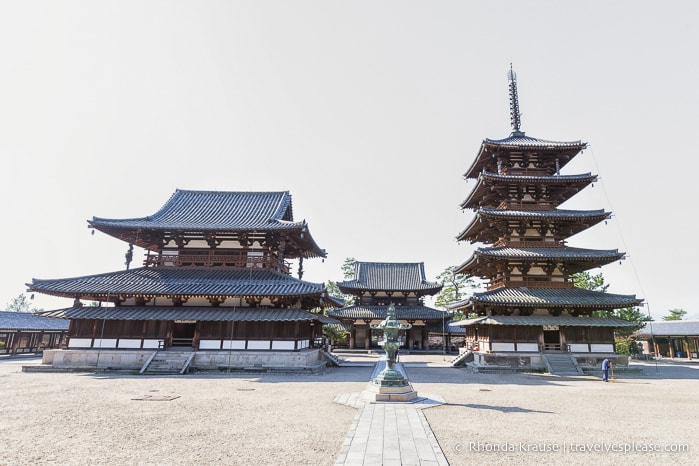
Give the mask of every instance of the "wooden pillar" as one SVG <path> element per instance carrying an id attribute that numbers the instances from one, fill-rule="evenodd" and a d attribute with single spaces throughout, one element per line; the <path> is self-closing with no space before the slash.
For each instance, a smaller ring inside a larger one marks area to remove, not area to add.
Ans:
<path id="1" fill-rule="evenodd" d="M 688 337 L 685 336 L 683 340 L 684 346 L 685 351 L 687 355 L 686 357 L 691 360 L 692 359 L 691 354 L 690 348 L 689 346 Z"/>
<path id="2" fill-rule="evenodd" d="M 370 321 L 368 320 L 364 320 L 366 328 L 365 333 L 365 349 L 369 349 L 370 348 L 371 340 L 371 332 Z"/>
<path id="3" fill-rule="evenodd" d="M 669 351 L 670 358 L 673 358 L 674 360 L 675 355 L 673 342 L 672 337 L 668 337 L 668 341 Z"/>
<path id="4" fill-rule="evenodd" d="M 356 330 L 356 326 L 354 322 L 351 325 L 350 333 L 349 346 L 350 349 L 354 349 L 355 347 Z"/>

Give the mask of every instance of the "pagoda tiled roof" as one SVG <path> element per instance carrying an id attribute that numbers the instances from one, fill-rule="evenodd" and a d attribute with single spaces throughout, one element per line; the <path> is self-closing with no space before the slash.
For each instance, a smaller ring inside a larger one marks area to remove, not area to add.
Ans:
<path id="1" fill-rule="evenodd" d="M 630 327 L 635 327 L 637 323 L 615 318 L 587 317 L 527 316 L 486 316 L 454 322 L 449 325 L 459 327 L 464 327 L 478 325 L 503 325 L 526 326 L 532 326 L 555 325 L 567 327 L 611 327 L 615 328 Z"/>
<path id="2" fill-rule="evenodd" d="M 497 205 L 502 199 L 502 195 L 495 191 L 494 187 L 499 186 L 506 187 L 510 185 L 526 186 L 535 185 L 546 185 L 550 193 L 557 193 L 556 205 L 560 204 L 574 195 L 582 189 L 596 180 L 598 176 L 590 174 L 538 176 L 522 175 L 504 175 L 488 172 L 484 172 L 479 175 L 477 184 L 461 205 L 462 209 L 471 208 L 475 209 L 481 206 L 487 207 L 489 203 Z"/>
<path id="3" fill-rule="evenodd" d="M 331 323 L 335 321 L 322 315 L 295 309 L 259 308 L 213 307 L 182 306 L 178 307 L 154 306 L 116 306 L 112 307 L 92 306 L 81 306 L 42 312 L 42 315 L 47 317 L 58 317 L 64 319 L 150 320 L 185 320 L 208 321 L 315 321 Z"/>
<path id="4" fill-rule="evenodd" d="M 351 294 L 363 291 L 411 291 L 431 295 L 437 293 L 442 287 L 440 283 L 427 281 L 425 276 L 424 263 L 355 262 L 355 279 L 336 283 L 343 293 Z"/>
<path id="5" fill-rule="evenodd" d="M 176 232 L 198 232 L 222 234 L 228 233 L 261 232 L 274 232 L 295 233 L 296 241 L 303 244 L 311 254 L 303 257 L 320 256 L 325 257 L 326 253 L 313 241 L 305 221 L 297 222 L 293 220 L 292 199 L 289 191 L 273 192 L 239 192 L 182 190 L 178 189 L 157 213 L 146 217 L 122 219 L 113 219 L 94 217 L 88 222 L 91 227 L 128 242 L 134 242 L 142 247 L 151 249 L 159 245 L 145 232 L 154 232 L 157 239 L 158 234 Z"/>
<path id="6" fill-rule="evenodd" d="M 612 261 L 620 259 L 624 254 L 615 249 L 609 250 L 602 250 L 568 247 L 521 248 L 511 247 L 491 247 L 489 248 L 478 248 L 474 254 L 486 257 L 511 259 L 556 260 L 568 260 L 572 259 L 581 260 L 608 260 Z"/>
<path id="7" fill-rule="evenodd" d="M 69 327 L 69 320 L 61 320 L 44 317 L 33 313 L 18 312 L 0 311 L 0 331 L 7 330 L 18 330 L 37 331 L 46 330 L 67 331 Z"/>
<path id="8" fill-rule="evenodd" d="M 503 287 L 492 290 L 473 294 L 470 298 L 449 304 L 447 308 L 451 310 L 462 309 L 467 307 L 484 305 L 508 307 L 543 308 L 560 307 L 576 309 L 609 310 L 630 307 L 639 305 L 642 301 L 633 295 L 622 295 L 589 290 L 581 288 L 554 288 Z"/>
<path id="9" fill-rule="evenodd" d="M 699 336 L 699 320 L 677 320 L 675 321 L 654 321 L 645 323 L 644 327 L 643 327 L 635 333 L 640 336 Z"/>
<path id="10" fill-rule="evenodd" d="M 513 133 L 508 137 L 501 139 L 492 139 L 488 138 L 484 139 L 483 144 L 486 145 L 505 146 L 513 148 L 535 148 L 543 150 L 553 150 L 568 149 L 581 150 L 585 148 L 587 144 L 579 140 L 575 141 L 554 141 L 528 136 L 521 132 L 519 133 Z"/>
<path id="11" fill-rule="evenodd" d="M 381 306 L 359 305 L 328 311 L 328 315 L 338 319 L 365 320 L 382 320 L 386 318 L 388 306 Z M 395 306 L 396 318 L 400 320 L 429 320 L 442 319 L 446 317 L 447 321 L 452 315 L 452 313 L 438 310 L 424 306 Z"/>
<path id="12" fill-rule="evenodd" d="M 511 152 L 532 152 L 537 153 L 543 156 L 553 156 L 559 159 L 559 167 L 563 167 L 578 153 L 587 147 L 587 144 L 581 141 L 567 141 L 567 142 L 547 140 L 528 136 L 521 132 L 513 132 L 510 136 L 502 139 L 493 139 L 487 138 L 482 141 L 479 152 L 474 161 L 464 175 L 467 178 L 474 178 L 488 166 L 493 164 L 493 155 Z"/>
<path id="13" fill-rule="evenodd" d="M 605 218 L 609 217 L 610 213 L 606 212 L 602 209 L 590 210 L 574 210 L 562 209 L 540 210 L 524 210 L 504 209 L 482 208 L 476 213 L 481 216 L 492 218 L 515 219 L 533 219 L 537 218 L 548 219 L 560 219 L 571 220 Z"/>
<path id="14" fill-rule="evenodd" d="M 213 296 L 222 297 L 245 296 L 264 297 L 287 296 L 320 296 L 325 290 L 325 285 L 303 281 L 275 270 L 211 268 L 189 268 L 159 267 L 157 268 L 143 268 L 71 278 L 55 279 L 33 279 L 32 284 L 27 284 L 29 290 L 57 296 L 78 297 L 131 295 L 152 296 Z"/>
<path id="15" fill-rule="evenodd" d="M 601 209 L 595 210 L 571 210 L 561 209 L 539 210 L 523 210 L 479 208 L 467 227 L 457 236 L 457 240 L 461 241 L 469 239 L 473 242 L 477 241 L 486 242 L 495 242 L 499 237 L 498 232 L 481 219 L 491 219 L 495 221 L 538 220 L 553 222 L 560 224 L 566 223 L 570 225 L 569 237 L 597 223 L 610 217 L 612 214 Z"/>
<path id="16" fill-rule="evenodd" d="M 478 259 L 483 258 L 498 260 L 509 260 L 529 262 L 567 262 L 569 273 L 574 273 L 623 259 L 625 254 L 620 252 L 616 249 L 610 250 L 601 250 L 569 247 L 565 247 L 519 248 L 508 246 L 501 247 L 493 247 L 477 248 L 471 258 L 456 268 L 454 273 L 461 273 L 481 267 Z"/>

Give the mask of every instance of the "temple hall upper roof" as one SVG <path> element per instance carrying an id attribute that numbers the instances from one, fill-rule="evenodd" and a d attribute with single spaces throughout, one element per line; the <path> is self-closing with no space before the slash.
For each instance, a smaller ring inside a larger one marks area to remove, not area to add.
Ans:
<path id="1" fill-rule="evenodd" d="M 364 291 L 412 291 L 430 295 L 441 291 L 442 285 L 436 282 L 430 282 L 425 279 L 424 263 L 355 262 L 355 279 L 339 282 L 338 286 L 343 293 L 354 294 Z"/>
<path id="2" fill-rule="evenodd" d="M 182 190 L 178 189 L 156 214 L 144 217 L 124 219 L 112 219 L 96 217 L 88 221 L 90 227 L 120 239 L 150 250 L 157 250 L 161 245 L 163 237 L 172 236 L 176 234 L 194 235 L 211 234 L 221 237 L 251 232 L 282 233 L 291 237 L 298 248 L 297 254 L 301 257 L 325 257 L 326 253 L 313 241 L 305 221 L 294 222 L 291 196 L 288 191 L 272 192 L 239 192 Z"/>

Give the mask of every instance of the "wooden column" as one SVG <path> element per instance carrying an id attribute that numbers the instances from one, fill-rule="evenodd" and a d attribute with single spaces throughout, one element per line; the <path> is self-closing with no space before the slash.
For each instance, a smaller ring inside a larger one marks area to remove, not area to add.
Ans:
<path id="1" fill-rule="evenodd" d="M 351 325 L 349 343 L 349 348 L 354 350 L 355 346 L 356 330 L 356 326 L 354 322 Z"/>
<path id="2" fill-rule="evenodd" d="M 371 340 L 371 333 L 370 320 L 364 320 L 366 326 L 365 337 L 365 349 L 369 349 L 370 348 Z"/>

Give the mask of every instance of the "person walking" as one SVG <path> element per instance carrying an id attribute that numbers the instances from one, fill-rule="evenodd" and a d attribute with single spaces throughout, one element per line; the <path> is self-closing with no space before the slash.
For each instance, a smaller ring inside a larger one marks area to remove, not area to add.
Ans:
<path id="1" fill-rule="evenodd" d="M 609 379 L 609 370 L 611 366 L 611 361 L 607 358 L 605 358 L 602 362 L 602 368 L 603 376 L 602 380 L 607 383 Z"/>

